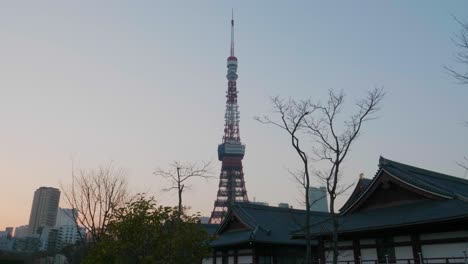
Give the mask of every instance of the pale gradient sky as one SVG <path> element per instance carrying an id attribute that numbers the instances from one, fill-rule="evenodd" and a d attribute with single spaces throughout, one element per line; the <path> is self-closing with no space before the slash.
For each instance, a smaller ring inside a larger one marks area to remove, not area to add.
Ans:
<path id="1" fill-rule="evenodd" d="M 225 94 L 227 87 L 225 62 L 229 49 L 229 29 L 231 8 L 235 8 L 236 26 L 236 54 L 239 59 L 238 80 L 242 141 L 247 145 L 244 168 L 249 198 L 272 203 L 288 202 L 297 207 L 300 194 L 285 169 L 297 166 L 297 160 L 283 132 L 254 122 L 253 117 L 270 111 L 269 96 L 278 95 L 302 98 L 324 99 L 329 88 L 345 91 L 349 105 L 374 86 L 384 86 L 387 92 L 380 118 L 367 124 L 344 169 L 347 183 L 355 181 L 361 171 L 371 178 L 376 171 L 379 156 L 462 177 L 464 171 L 454 163 L 468 153 L 468 129 L 461 125 L 461 120 L 468 120 L 468 88 L 456 84 L 441 67 L 453 62 L 454 47 L 449 38 L 459 29 L 451 15 L 468 19 L 468 1 L 213 1 L 13 1 L 0 3 L 0 178 L 0 228 L 27 224 L 34 191 L 41 186 L 57 187 L 70 180 L 72 157 L 80 167 L 89 168 L 112 161 L 128 170 L 131 191 L 155 193 L 161 203 L 175 205 L 177 196 L 159 191 L 168 184 L 152 175 L 155 166 L 165 166 L 172 160 L 213 160 L 216 176 L 220 168 L 216 151 L 222 137 Z M 211 212 L 219 181 L 206 182 L 200 180 L 184 195 L 188 205 L 206 215 Z"/>

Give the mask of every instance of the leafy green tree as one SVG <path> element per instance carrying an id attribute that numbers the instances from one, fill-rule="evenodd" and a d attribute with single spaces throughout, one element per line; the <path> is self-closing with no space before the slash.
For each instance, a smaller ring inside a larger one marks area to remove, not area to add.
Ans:
<path id="1" fill-rule="evenodd" d="M 179 211 L 177 207 L 168 207 L 158 206 L 153 197 L 148 198 L 143 195 L 138 195 L 134 201 L 128 203 L 116 211 L 109 224 L 106 233 L 91 251 L 85 263 L 120 263 L 124 264 L 131 263 L 173 263 L 188 264 L 200 262 L 210 251 L 209 244 L 210 238 L 206 231 L 198 222 L 198 216 L 183 214 L 179 217 Z"/>

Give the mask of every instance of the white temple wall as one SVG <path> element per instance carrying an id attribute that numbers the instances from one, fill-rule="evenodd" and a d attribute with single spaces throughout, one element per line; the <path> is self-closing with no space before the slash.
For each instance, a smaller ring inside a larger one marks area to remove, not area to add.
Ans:
<path id="1" fill-rule="evenodd" d="M 411 259 L 415 258 L 413 256 L 412 246 L 402 246 L 398 247 L 395 247 L 395 258 L 398 259 Z M 397 261 L 397 263 L 404 263 L 406 264 L 409 263 L 405 260 L 400 260 L 402 261 Z M 411 263 L 414 263 L 414 261 L 411 261 Z"/>
<path id="2" fill-rule="evenodd" d="M 249 264 L 253 263 L 253 259 L 252 256 L 238 256 L 238 264 Z"/>
<path id="3" fill-rule="evenodd" d="M 364 249 L 361 249 L 361 259 L 364 260 L 374 260 L 378 259 L 377 252 L 376 248 L 368 248 Z"/>
<path id="4" fill-rule="evenodd" d="M 463 257 L 464 255 L 462 251 L 467 250 L 468 250 L 468 243 L 449 243 L 447 244 L 438 244 L 426 245 L 422 245 L 422 249 L 423 257 L 426 258 L 434 258 L 455 257 Z M 431 262 L 429 259 L 429 263 Z"/>

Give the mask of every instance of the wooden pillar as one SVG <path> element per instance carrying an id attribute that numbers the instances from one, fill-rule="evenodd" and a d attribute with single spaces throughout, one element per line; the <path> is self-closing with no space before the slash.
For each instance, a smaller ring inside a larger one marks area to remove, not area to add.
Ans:
<path id="1" fill-rule="evenodd" d="M 222 252 L 222 256 L 221 260 L 222 258 L 221 264 L 229 263 L 229 257 L 228 250 L 223 250 Z"/>
<path id="2" fill-rule="evenodd" d="M 320 263 L 325 263 L 325 241 L 324 243 L 323 239 L 319 239 L 318 244 L 317 251 L 317 256 L 320 261 Z"/>
<path id="3" fill-rule="evenodd" d="M 419 253 L 422 253 L 422 250 L 419 235 L 417 234 L 412 234 L 411 237 L 412 246 L 413 258 L 415 262 L 415 264 L 419 264 L 421 260 L 419 258 Z M 421 257 L 423 257 L 422 254 Z"/>
<path id="4" fill-rule="evenodd" d="M 234 264 L 238 264 L 238 250 L 236 250 L 238 249 L 234 250 Z"/>
<path id="5" fill-rule="evenodd" d="M 361 249 L 360 248 L 360 240 L 358 239 L 354 239 L 353 242 L 353 249 L 354 263 L 356 264 L 360 264 Z"/>
<path id="6" fill-rule="evenodd" d="M 252 249 L 252 258 L 253 264 L 257 264 L 258 262 L 258 258 L 255 247 L 253 244 Z"/>
<path id="7" fill-rule="evenodd" d="M 213 250 L 213 256 L 212 263 L 215 264 L 216 264 L 216 250 Z"/>

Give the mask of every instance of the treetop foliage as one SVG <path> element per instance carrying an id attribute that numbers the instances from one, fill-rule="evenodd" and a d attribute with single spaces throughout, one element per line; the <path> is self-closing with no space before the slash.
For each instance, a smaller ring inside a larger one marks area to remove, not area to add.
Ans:
<path id="1" fill-rule="evenodd" d="M 117 210 L 110 220 L 106 233 L 91 251 L 85 263 L 177 263 L 184 264 L 200 262 L 210 251 L 209 245 L 210 237 L 198 220 L 199 215 L 189 215 L 184 212 L 180 213 L 177 207 L 167 207 L 158 205 L 154 197 L 147 197 L 142 193 L 133 200 Z"/>

